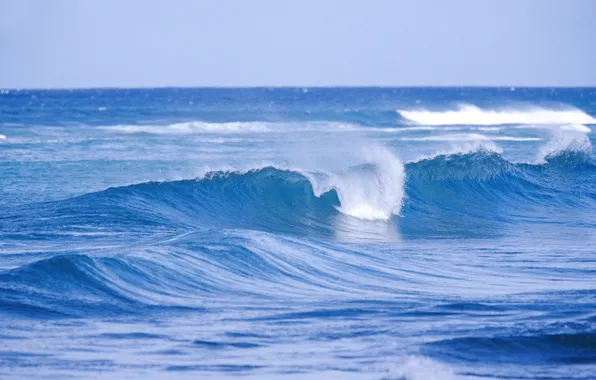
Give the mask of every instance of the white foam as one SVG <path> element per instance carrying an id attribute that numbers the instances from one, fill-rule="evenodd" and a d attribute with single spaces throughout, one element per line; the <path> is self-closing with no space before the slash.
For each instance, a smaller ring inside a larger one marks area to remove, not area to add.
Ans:
<path id="1" fill-rule="evenodd" d="M 398 378 L 402 378 L 405 380 L 452 380 L 456 378 L 452 369 L 443 364 L 421 356 L 414 356 L 410 357 L 396 369 Z"/>
<path id="2" fill-rule="evenodd" d="M 378 145 L 364 145 L 360 153 L 365 164 L 352 167 L 346 170 L 327 173 L 323 177 L 305 173 L 311 182 L 316 195 L 318 196 L 332 189 L 336 191 L 341 204 L 339 210 L 343 213 L 364 220 L 388 220 L 393 215 L 398 215 L 401 210 L 404 194 L 405 169 L 401 161 L 386 148 Z"/>
<path id="3" fill-rule="evenodd" d="M 363 220 L 388 220 L 392 214 L 380 209 L 375 209 L 370 204 L 364 203 L 360 203 L 353 207 L 341 207 L 340 210 L 346 214 Z"/>
<path id="4" fill-rule="evenodd" d="M 261 140 L 252 139 L 240 138 L 235 138 L 231 137 L 227 138 L 223 138 L 219 138 L 203 139 L 202 142 L 204 142 L 212 144 L 216 144 L 237 143 L 244 143 L 251 142 L 251 143 L 263 141 Z"/>
<path id="5" fill-rule="evenodd" d="M 500 154 L 503 153 L 503 149 L 498 145 L 491 141 L 475 141 L 454 142 L 450 143 L 449 147 L 445 149 L 439 150 L 430 155 L 424 155 L 420 156 L 415 159 L 407 162 L 420 162 L 418 161 L 433 159 L 439 156 L 444 156 L 464 154 L 474 153 L 483 151 L 484 152 L 491 152 Z"/>
<path id="6" fill-rule="evenodd" d="M 309 155 L 305 157 L 303 149 L 300 156 L 309 160 L 294 160 L 290 159 L 281 165 L 279 160 L 272 162 L 247 163 L 243 168 L 225 166 L 214 168 L 205 167 L 197 172 L 198 177 L 203 177 L 208 173 L 214 171 L 224 171 L 242 173 L 267 167 L 274 167 L 280 170 L 289 170 L 301 173 L 310 181 L 315 195 L 319 197 L 331 190 L 335 190 L 341 204 L 338 208 L 341 213 L 363 220 L 389 220 L 392 216 L 400 213 L 404 196 L 405 169 L 401 161 L 385 147 L 374 144 L 363 144 L 359 140 L 360 146 L 347 145 L 339 146 L 332 146 L 323 151 L 311 150 Z M 333 162 L 334 156 L 338 161 Z"/>
<path id="7" fill-rule="evenodd" d="M 101 106 L 103 107 L 98 107 L 97 110 L 100 111 L 106 111 L 107 109 L 107 107 L 105 107 Z"/>
<path id="8" fill-rule="evenodd" d="M 438 111 L 426 110 L 422 109 L 416 110 L 396 110 L 403 118 L 421 125 L 491 125 L 514 124 L 536 124 L 540 125 L 567 124 L 596 124 L 596 119 L 584 112 L 576 108 L 558 109 L 548 109 L 535 107 L 520 109 L 502 109 L 498 110 L 482 109 L 473 105 L 464 104 L 454 110 Z"/>
<path id="9" fill-rule="evenodd" d="M 213 134 L 223 134 L 227 133 L 242 134 L 248 133 L 287 132 L 322 131 L 355 131 L 360 130 L 357 126 L 344 123 L 320 121 L 302 123 L 294 122 L 288 123 L 262 122 L 258 121 L 252 122 L 214 122 L 192 121 L 190 122 L 178 123 L 167 125 L 121 125 L 100 127 L 100 129 L 121 133 L 143 133 L 161 135 L 181 135 L 206 133 Z"/>
<path id="10" fill-rule="evenodd" d="M 590 133 L 591 131 L 592 130 L 588 127 L 584 125 L 578 124 L 572 124 L 568 125 L 563 125 L 560 127 L 562 130 L 575 131 L 585 133 Z"/>
<path id="11" fill-rule="evenodd" d="M 0 134 L 0 140 L 3 140 L 7 138 L 5 135 Z"/>
<path id="12" fill-rule="evenodd" d="M 122 125 L 102 127 L 100 128 L 108 131 L 112 131 L 124 133 L 144 133 L 160 135 L 169 135 L 201 133 L 212 133 L 267 132 L 268 128 L 266 124 L 253 122 L 238 122 L 216 123 L 200 122 L 197 121 L 193 122 L 179 123 L 162 126 L 142 125 Z"/>
<path id="13" fill-rule="evenodd" d="M 537 156 L 537 163 L 545 163 L 549 157 L 565 151 L 571 151 L 580 152 L 589 155 L 592 153 L 592 146 L 588 135 L 577 129 L 575 130 L 554 130 L 551 139 L 539 149 Z"/>
<path id="14" fill-rule="evenodd" d="M 504 136 L 491 136 L 472 133 L 468 134 L 452 134 L 438 135 L 418 137 L 405 137 L 397 139 L 403 141 L 515 141 L 519 142 L 528 141 L 539 141 L 543 138 L 533 137 L 526 137 Z"/>
<path id="15" fill-rule="evenodd" d="M 521 125 L 510 127 L 516 129 L 537 129 L 551 131 L 559 129 L 559 130 L 563 130 L 576 131 L 584 133 L 590 133 L 592 129 L 585 125 L 579 124 L 574 124 L 552 125 L 540 125 L 528 124 L 526 125 Z"/>
<path id="16" fill-rule="evenodd" d="M 486 131 L 499 131 L 503 129 L 502 127 L 497 127 L 491 126 L 485 127 L 463 126 L 410 126 L 406 127 L 392 127 L 388 128 L 368 127 L 363 127 L 361 131 L 367 131 L 382 132 L 391 133 L 414 132 L 420 132 L 443 131 L 461 131 L 465 130 Z"/>

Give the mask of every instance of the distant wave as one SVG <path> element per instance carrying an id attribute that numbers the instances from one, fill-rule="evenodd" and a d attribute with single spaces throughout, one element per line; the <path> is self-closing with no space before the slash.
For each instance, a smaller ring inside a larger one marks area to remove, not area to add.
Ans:
<path id="1" fill-rule="evenodd" d="M 208 133 L 226 133 L 235 134 L 256 133 L 279 132 L 306 131 L 351 131 L 359 129 L 354 125 L 345 123 L 321 121 L 300 123 L 298 122 L 289 122 L 281 123 L 260 121 L 248 122 L 215 122 L 192 121 L 188 122 L 178 123 L 167 125 L 121 125 L 100 127 L 102 130 L 129 134 L 136 133 L 141 133 L 161 135 L 178 135 Z"/>
<path id="2" fill-rule="evenodd" d="M 404 137 L 397 139 L 403 141 L 516 141 L 520 142 L 527 141 L 541 141 L 543 138 L 533 137 L 526 137 L 504 136 L 494 135 L 496 136 L 491 136 L 479 134 L 474 134 L 455 134 L 435 135 L 419 137 Z"/>
<path id="3" fill-rule="evenodd" d="M 584 125 L 578 124 L 571 124 L 567 125 L 563 125 L 560 127 L 562 130 L 575 131 L 585 133 L 590 133 L 591 131 L 592 130 L 588 127 Z"/>
<path id="4" fill-rule="evenodd" d="M 540 108 L 535 107 L 522 109 L 483 109 L 473 105 L 460 105 L 456 110 L 428 110 L 424 109 L 412 110 L 397 110 L 398 114 L 405 119 L 418 124 L 425 125 L 493 125 L 516 124 L 557 125 L 590 124 L 596 124 L 596 119 L 579 109 L 571 108 L 561 110 Z"/>
<path id="5" fill-rule="evenodd" d="M 179 123 L 162 126 L 156 125 L 123 125 L 100 127 L 107 131 L 111 131 L 123 133 L 136 133 L 159 134 L 180 134 L 203 133 L 236 133 L 241 132 L 245 133 L 252 132 L 266 132 L 270 131 L 269 125 L 265 123 L 253 122 L 238 122 L 212 123 L 196 121 L 192 122 Z"/>
<path id="6" fill-rule="evenodd" d="M 503 129 L 502 127 L 490 126 L 479 126 L 475 127 L 467 126 L 406 126 L 404 127 L 387 127 L 383 128 L 375 127 L 367 127 L 366 130 L 368 131 L 381 132 L 393 133 L 410 132 L 426 132 L 439 131 L 443 132 L 448 131 L 459 131 L 468 130 L 488 132 L 492 132 L 499 131 Z"/>

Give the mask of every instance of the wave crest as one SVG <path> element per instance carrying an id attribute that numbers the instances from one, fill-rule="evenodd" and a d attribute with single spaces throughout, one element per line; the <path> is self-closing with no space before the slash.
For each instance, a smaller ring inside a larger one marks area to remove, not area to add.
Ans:
<path id="1" fill-rule="evenodd" d="M 483 109 L 474 105 L 464 104 L 453 110 L 446 110 L 438 111 L 421 109 L 417 110 L 397 110 L 398 114 L 405 119 L 418 124 L 425 125 L 503 125 L 508 124 L 569 125 L 596 124 L 596 119 L 581 110 L 573 108 L 565 109 L 547 109 L 534 107 L 525 109 L 505 109 L 499 110 Z"/>
<path id="2" fill-rule="evenodd" d="M 550 141 L 540 148 L 537 159 L 539 163 L 552 162 L 559 162 L 564 161 L 570 163 L 585 163 L 591 161 L 592 147 L 589 137 L 585 134 L 581 132 L 554 132 Z"/>
<path id="3" fill-rule="evenodd" d="M 393 215 L 399 215 L 404 195 L 404 182 L 405 176 L 404 167 L 400 160 L 385 148 L 375 147 L 365 151 L 366 164 L 359 165 L 340 172 L 318 175 L 307 174 L 314 188 L 316 194 L 320 195 L 332 189 L 336 191 L 341 205 L 338 210 L 348 215 L 365 220 L 387 220 Z"/>

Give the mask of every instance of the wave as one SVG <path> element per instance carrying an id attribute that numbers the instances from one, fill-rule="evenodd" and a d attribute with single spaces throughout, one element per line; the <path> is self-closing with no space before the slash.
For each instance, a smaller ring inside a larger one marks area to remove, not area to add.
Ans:
<path id="1" fill-rule="evenodd" d="M 356 252 L 343 252 L 343 256 L 329 245 L 287 237 L 247 231 L 241 233 L 214 229 L 207 231 L 196 231 L 180 234 L 170 234 L 158 240 L 154 234 L 149 242 L 131 241 L 131 234 L 124 241 L 112 240 L 100 249 L 88 249 L 82 253 L 80 247 L 64 252 L 34 254 L 15 268 L 0 271 L 0 313 L 53 317 L 100 315 L 137 314 L 175 308 L 196 312 L 214 307 L 219 309 L 230 299 L 237 307 L 240 300 L 248 305 L 272 299 L 302 299 L 311 302 L 331 296 L 335 299 L 352 299 L 356 296 L 365 298 L 372 293 L 393 295 L 392 291 L 378 281 L 379 276 L 387 276 L 392 272 Z M 351 254 L 361 265 L 346 265 L 341 259 Z"/>
<path id="2" fill-rule="evenodd" d="M 454 131 L 471 130 L 487 132 L 492 132 L 499 131 L 503 129 L 502 127 L 498 127 L 490 126 L 486 127 L 454 126 L 408 126 L 406 127 L 386 127 L 382 128 L 374 127 L 367 127 L 366 130 L 368 131 L 381 132 L 393 133 L 408 132 L 421 132 L 444 131 Z"/>
<path id="3" fill-rule="evenodd" d="M 577 333 L 573 334 L 562 334 L 530 336 L 482 337 L 469 337 L 444 340 L 425 344 L 424 351 L 451 361 L 476 361 L 504 363 L 565 364 L 583 364 L 596 363 L 596 334 L 590 333 Z"/>
<path id="4" fill-rule="evenodd" d="M 7 138 L 7 136 L 0 134 L 0 140 L 3 140 Z"/>
<path id="5" fill-rule="evenodd" d="M 350 297 L 357 291 L 390 291 L 378 285 L 383 268 L 338 265 L 347 272 L 324 272 L 329 262 L 341 256 L 330 250 L 326 240 L 377 241 L 455 237 L 482 238 L 498 236 L 510 227 L 534 229 L 537 223 L 555 224 L 560 234 L 561 216 L 573 215 L 564 224 L 596 228 L 596 200 L 596 163 L 581 150 L 563 144 L 546 156 L 543 164 L 518 163 L 505 160 L 499 153 L 480 148 L 472 152 L 440 155 L 403 164 L 387 151 L 372 151 L 366 163 L 330 173 L 267 167 L 240 172 L 211 172 L 198 179 L 163 182 L 151 182 L 109 189 L 64 200 L 3 208 L 0 214 L 0 236 L 41 244 L 40 254 L 33 252 L 34 262 L 0 272 L 0 310 L 4 313 L 53 317 L 96 314 L 141 313 L 154 309 L 178 307 L 196 311 L 205 307 L 206 294 L 221 305 L 225 295 L 252 300 L 277 294 L 284 297 L 303 297 L 311 301 L 325 288 L 325 296 Z M 49 241 L 63 243 L 59 250 L 50 253 L 44 244 Z M 417 286 L 417 282 L 406 282 L 399 287 Z M 541 218 L 532 218 L 534 210 L 540 210 Z M 82 239 L 91 245 L 72 244 Z M 354 281 L 365 286 L 353 287 Z"/>
<path id="6" fill-rule="evenodd" d="M 366 149 L 364 159 L 368 163 L 352 167 L 347 170 L 329 173 L 306 173 L 314 189 L 314 193 L 318 196 L 332 190 L 336 192 L 340 203 L 339 210 L 350 216 L 366 220 L 387 220 L 393 215 L 398 215 L 401 209 L 404 195 L 404 184 L 405 176 L 403 163 L 385 148 Z"/>
<path id="7" fill-rule="evenodd" d="M 194 122 L 178 123 L 164 126 L 140 125 L 123 125 L 100 127 L 102 130 L 124 133 L 140 133 L 155 134 L 159 135 L 164 134 L 181 134 L 204 133 L 237 133 L 266 132 L 270 131 L 269 127 L 266 123 L 252 122 L 238 122 L 216 123 L 200 122 L 196 121 Z"/>
<path id="8" fill-rule="evenodd" d="M 473 105 L 464 104 L 459 106 L 456 110 L 443 110 L 439 111 L 419 109 L 420 110 L 397 110 L 398 114 L 403 118 L 412 122 L 423 125 L 498 125 L 515 124 L 544 125 L 573 125 L 596 124 L 596 119 L 581 110 L 573 108 L 563 109 L 548 109 L 535 107 L 522 109 L 503 109 L 497 110 L 483 109 Z"/>
<path id="9" fill-rule="evenodd" d="M 566 162 L 570 162 L 571 159 L 577 159 L 579 164 L 589 161 L 592 154 L 592 146 L 589 137 L 580 130 L 574 130 L 574 132 L 554 132 L 550 140 L 539 149 L 537 161 L 541 163 L 563 159 Z"/>
<path id="10" fill-rule="evenodd" d="M 178 123 L 167 125 L 127 125 L 105 126 L 99 128 L 106 131 L 129 134 L 142 133 L 160 135 L 212 134 L 240 134 L 261 133 L 284 132 L 323 131 L 351 131 L 358 130 L 357 126 L 347 123 L 320 121 L 303 123 L 295 122 L 290 122 L 282 123 L 258 121 L 250 122 L 215 122 L 191 121 L 189 122 Z"/>
<path id="11" fill-rule="evenodd" d="M 590 133 L 591 129 L 588 127 L 584 125 L 578 124 L 572 124 L 568 125 L 563 125 L 559 128 L 562 130 L 579 132 L 586 133 Z"/>
<path id="12" fill-rule="evenodd" d="M 333 175 L 268 167 L 241 172 L 212 172 L 199 179 L 163 182 L 151 182 L 109 189 L 64 200 L 4 208 L 0 214 L 0 237 L 41 244 L 41 251 L 28 253 L 35 261 L 13 269 L 0 271 L 0 310 L 4 313 L 53 317 L 99 314 L 137 313 L 175 307 L 196 311 L 204 309 L 206 297 L 217 300 L 219 308 L 227 295 L 252 301 L 256 297 L 303 297 L 311 302 L 325 288 L 325 296 L 350 297 L 357 291 L 390 291 L 379 286 L 380 268 L 338 265 L 342 272 L 319 271 L 341 256 L 330 250 L 327 239 L 359 242 L 454 237 L 482 238 L 498 236 L 511 224 L 517 231 L 528 223 L 534 209 L 539 209 L 541 218 L 534 223 L 561 223 L 560 215 L 573 215 L 565 224 L 585 225 L 592 231 L 596 226 L 596 193 L 593 184 L 596 179 L 596 163 L 575 151 L 564 150 L 548 157 L 544 164 L 515 163 L 505 160 L 500 154 L 480 149 L 472 153 L 443 155 L 404 164 L 389 156 L 385 164 L 367 163 Z M 52 253 L 45 244 L 50 241 L 63 245 Z M 418 283 L 405 281 L 400 287 L 416 287 Z M 354 281 L 367 286 L 353 287 Z"/>
<path id="13" fill-rule="evenodd" d="M 596 179 L 596 166 L 585 148 L 575 150 L 575 145 L 560 146 L 545 156 L 542 164 L 516 163 L 505 160 L 498 152 L 486 150 L 481 144 L 475 152 L 441 155 L 403 164 L 387 151 L 372 152 L 368 162 L 335 172 L 317 172 L 267 166 L 242 172 L 210 172 L 200 179 L 163 182 L 151 182 L 110 189 L 61 201 L 20 206 L 4 210 L 0 220 L 0 231 L 6 234 L 28 231 L 77 234 L 106 233 L 208 229 L 245 229 L 323 238 L 338 238 L 339 231 L 348 238 L 355 236 L 374 239 L 387 239 L 388 223 L 398 229 L 402 236 L 432 236 L 476 233 L 486 236 L 497 233 L 502 223 L 513 223 L 520 218 L 527 221 L 534 211 L 548 209 L 553 221 L 572 210 L 576 215 L 571 224 L 595 226 L 596 194 L 593 184 Z"/>
<path id="14" fill-rule="evenodd" d="M 456 134 L 436 135 L 420 137 L 402 137 L 397 140 L 404 141 L 512 141 L 517 142 L 536 141 L 540 141 L 544 139 L 536 137 L 526 137 L 504 136 L 493 136 L 478 134 L 470 133 L 468 134 Z"/>

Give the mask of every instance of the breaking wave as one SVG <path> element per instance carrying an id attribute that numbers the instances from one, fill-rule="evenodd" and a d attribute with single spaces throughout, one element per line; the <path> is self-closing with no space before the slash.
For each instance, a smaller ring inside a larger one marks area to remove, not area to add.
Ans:
<path id="1" fill-rule="evenodd" d="M 483 109 L 473 105 L 464 104 L 453 110 L 427 110 L 423 109 L 415 110 L 397 110 L 398 114 L 403 118 L 411 122 L 423 125 L 495 125 L 516 124 L 539 125 L 571 125 L 596 124 L 596 119 L 581 110 L 573 108 L 563 109 L 528 108 L 522 109 Z"/>
<path id="2" fill-rule="evenodd" d="M 539 164 L 507 162 L 498 152 L 487 150 L 482 144 L 470 152 L 440 155 L 404 164 L 388 152 L 375 152 L 367 162 L 338 172 L 308 171 L 270 166 L 243 171 L 211 171 L 200 179 L 161 182 L 151 182 L 110 189 L 56 202 L 20 206 L 8 211 L 0 220 L 2 231 L 34 230 L 43 227 L 79 233 L 94 233 L 108 227 L 112 231 L 213 228 L 226 229 L 248 229 L 328 238 L 336 236 L 338 224 L 353 233 L 364 226 L 356 220 L 378 223 L 393 220 L 404 231 L 431 235 L 443 228 L 476 223 L 479 218 L 497 223 L 516 217 L 536 207 L 556 209 L 570 207 L 596 211 L 596 196 L 589 185 L 596 179 L 596 167 L 589 154 L 590 146 L 572 140 L 558 145 L 553 141 Z M 509 216 L 506 210 L 516 210 Z"/>

